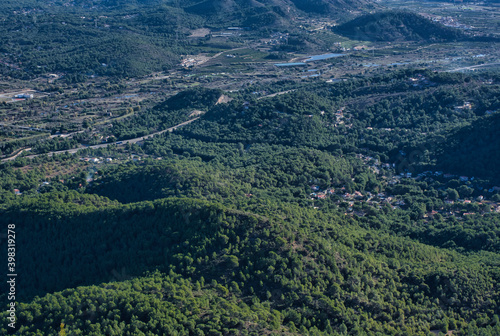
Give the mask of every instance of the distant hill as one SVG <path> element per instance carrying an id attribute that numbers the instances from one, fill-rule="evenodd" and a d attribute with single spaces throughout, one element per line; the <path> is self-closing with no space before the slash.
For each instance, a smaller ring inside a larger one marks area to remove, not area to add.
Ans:
<path id="1" fill-rule="evenodd" d="M 44 73 L 62 72 L 72 76 L 104 75 L 113 76 L 138 76 L 169 68 L 179 62 L 179 53 L 185 51 L 185 47 L 175 42 L 178 26 L 190 28 L 188 22 L 196 22 L 186 14 L 176 20 L 174 10 L 170 8 L 158 8 L 145 10 L 141 13 L 124 18 L 129 11 L 119 11 L 120 15 L 82 16 L 83 11 L 74 13 L 74 9 L 50 8 L 56 14 L 42 14 L 34 16 L 22 15 L 6 15 L 7 10 L 0 4 L 0 34 L 4 37 L 0 45 L 0 50 L 8 54 L 7 58 L 9 63 L 18 64 L 17 68 L 1 67 L 0 72 L 4 75 L 28 78 L 38 76 Z M 96 10 L 96 14 L 108 14 L 108 12 Z"/>
<path id="2" fill-rule="evenodd" d="M 281 23 L 287 24 L 289 18 L 298 13 L 303 12 L 311 14 L 338 15 L 349 10 L 371 9 L 375 7 L 373 2 L 365 0 L 261 0 L 206 0 L 202 1 L 193 0 L 184 2 L 181 6 L 186 12 L 210 18 L 221 18 L 226 22 L 229 20 L 235 20 L 246 26 L 254 26 L 271 25 Z"/>
<path id="3" fill-rule="evenodd" d="M 367 0 L 189 0 L 182 1 L 174 0 L 79 0 L 68 3 L 53 0 L 46 2 L 31 0 L 10 1 L 0 1 L 0 52 L 4 54 L 3 61 L 14 66 L 0 66 L 0 75 L 18 78 L 34 78 L 43 74 L 61 72 L 67 74 L 66 79 L 71 82 L 80 81 L 90 75 L 128 77 L 139 76 L 168 69 L 179 63 L 180 55 L 197 54 L 203 46 L 213 50 L 209 43 L 198 45 L 187 39 L 190 31 L 202 27 L 208 27 L 216 29 L 234 26 L 245 27 L 255 30 L 270 27 L 291 27 L 295 16 L 320 15 L 332 17 L 344 16 L 348 10 L 360 10 L 373 8 L 374 4 Z M 230 47 L 228 43 L 221 48 Z"/>
<path id="4" fill-rule="evenodd" d="M 273 8 L 269 7 L 270 3 L 263 3 L 256 1 L 219 0 L 207 0 L 205 1 L 187 1 L 182 3 L 181 7 L 188 13 L 198 15 L 213 22 L 222 22 L 230 24 L 244 24 L 249 26 L 256 25 L 272 25 L 278 23 L 280 19 L 285 16 L 285 12 L 281 10 L 279 6 Z"/>
<path id="5" fill-rule="evenodd" d="M 163 6 L 182 9 L 187 13 L 198 15 L 205 18 L 222 18 L 224 23 L 235 19 L 241 22 L 250 21 L 261 16 L 281 18 L 300 12 L 330 15 L 342 15 L 349 10 L 364 10 L 373 9 L 377 7 L 374 1 L 370 0 L 186 0 L 182 1 L 176 0 L 75 0 L 68 3 L 55 0 L 51 0 L 44 2 L 33 0 L 5 0 L 0 5 L 0 9 L 7 10 L 17 10 L 21 8 L 42 8 L 49 11 L 55 11 L 61 9 L 74 11 L 80 9 L 107 10 L 111 9 L 118 10 L 134 10 L 139 8 Z"/>
<path id="6" fill-rule="evenodd" d="M 371 9 L 376 7 L 375 3 L 370 1 L 364 0 L 291 0 L 296 7 L 301 10 L 310 13 L 328 14 L 343 13 L 348 10 Z"/>
<path id="7" fill-rule="evenodd" d="M 463 38 L 466 35 L 457 29 L 447 27 L 423 17 L 415 13 L 399 11 L 386 11 L 373 14 L 364 15 L 341 25 L 335 28 L 336 32 L 347 37 L 358 40 L 381 41 L 393 42 L 394 41 L 452 41 Z"/>

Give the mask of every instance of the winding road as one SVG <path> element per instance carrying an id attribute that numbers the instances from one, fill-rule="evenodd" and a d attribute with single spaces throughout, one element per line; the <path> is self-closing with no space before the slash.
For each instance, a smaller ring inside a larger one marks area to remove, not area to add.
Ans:
<path id="1" fill-rule="evenodd" d="M 499 62 L 495 62 L 493 63 L 488 63 L 476 65 L 464 67 L 454 69 L 446 71 L 447 72 L 454 72 L 466 70 L 471 70 L 482 67 L 489 66 L 500 65 L 500 63 Z"/>
<path id="2" fill-rule="evenodd" d="M 194 118 L 174 126 L 164 130 L 150 134 L 145 136 L 132 139 L 124 140 L 111 143 L 107 143 L 89 146 L 87 147 L 80 147 L 72 149 L 57 151 L 50 152 L 25 156 L 25 158 L 33 158 L 42 155 L 46 155 L 51 156 L 57 154 L 69 153 L 73 154 L 82 149 L 91 149 L 102 148 L 113 144 L 121 146 L 127 144 L 132 144 L 140 142 L 158 135 L 162 134 L 166 132 L 171 132 L 176 129 L 183 126 L 193 122 L 200 118 L 198 117 Z M 19 156 L 23 152 L 31 150 L 31 148 L 27 148 L 22 150 L 14 156 L 2 159 L 0 162 L 4 162 L 8 161 L 13 160 Z"/>

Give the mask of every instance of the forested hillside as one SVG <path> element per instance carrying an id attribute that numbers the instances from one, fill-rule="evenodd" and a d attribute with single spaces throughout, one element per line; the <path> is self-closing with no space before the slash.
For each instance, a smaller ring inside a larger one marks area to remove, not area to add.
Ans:
<path id="1" fill-rule="evenodd" d="M 500 76 L 498 25 L 499 8 L 492 1 L 421 2 L 358 0 L 5 0 L 0 1 L 0 245 L 5 279 L 0 282 L 0 335 L 56 336 L 500 336 Z"/>
<path id="2" fill-rule="evenodd" d="M 199 88 L 186 90 L 170 98 L 139 115 L 114 123 L 109 133 L 117 139 L 126 139 L 133 138 L 153 133 L 156 131 L 160 131 L 196 117 L 196 112 L 201 113 L 214 106 L 222 94 L 222 91 L 218 90 Z"/>
<path id="3" fill-rule="evenodd" d="M 183 90 L 149 108 L 117 121 L 109 129 L 109 135 L 122 139 L 150 134 L 197 116 L 190 124 L 137 143 L 115 143 L 107 147 L 82 149 L 76 154 L 39 155 L 31 159 L 23 157 L 4 162 L 0 171 L 0 227 L 15 223 L 17 251 L 17 335 L 422 335 L 439 334 L 492 336 L 499 334 L 500 252 L 500 189 L 496 186 L 497 162 L 499 76 L 491 73 L 468 75 L 418 70 L 405 70 L 333 83 L 285 81 L 250 85 L 234 93 L 200 87 Z M 4 322 L 0 327 L 0 334 L 15 333 Z M 8 285 L 3 282 L 0 297 L 5 302 Z M 6 320 L 6 308 L 0 314 Z"/>
<path id="4" fill-rule="evenodd" d="M 161 200 L 124 206 L 91 196 L 79 196 L 74 193 L 52 193 L 11 205 L 1 221 L 9 223 L 15 215 L 20 244 L 27 246 L 18 257 L 24 266 L 19 278 L 26 295 L 109 281 L 120 281 L 100 286 L 68 290 L 22 305 L 19 321 L 22 333 L 28 335 L 38 329 L 48 332 L 57 330 L 62 322 L 67 333 L 98 334 L 116 332 L 125 334 L 177 332 L 220 334 L 240 332 L 257 335 L 264 329 L 295 334 L 375 333 L 388 334 L 424 334 L 427 329 L 470 328 L 465 321 L 480 318 L 487 309 L 497 310 L 493 299 L 498 291 L 498 258 L 493 255 L 461 255 L 456 252 L 438 249 L 361 227 L 357 220 L 334 213 L 329 214 L 293 206 L 261 204 L 260 215 L 228 209 L 220 205 L 186 199 Z M 492 316 L 480 321 L 493 332 L 498 326 Z M 226 314 L 237 298 L 241 300 L 231 318 Z M 141 277 L 142 272 L 157 269 L 169 277 L 159 274 Z M 262 309 L 262 324 L 251 316 Z M 47 274 L 39 279 L 28 274 Z"/>
<path id="5" fill-rule="evenodd" d="M 454 41 L 465 37 L 465 34 L 457 29 L 451 28 L 432 21 L 417 14 L 410 12 L 387 11 L 373 14 L 369 14 L 356 18 L 337 27 L 334 30 L 339 33 L 354 39 L 376 41 Z"/>
<path id="6" fill-rule="evenodd" d="M 84 16 L 84 13 L 61 11 L 56 10 L 52 15 L 43 12 L 24 15 L 4 13 L 0 22 L 0 31 L 3 37 L 0 43 L 0 50 L 6 54 L 3 61 L 13 66 L 0 66 L 3 75 L 30 78 L 43 74 L 58 72 L 66 72 L 77 76 L 102 75 L 123 77 L 141 75 L 170 68 L 179 61 L 179 54 L 186 51 L 186 43 L 175 41 L 176 32 L 181 26 L 185 29 L 194 28 L 201 21 L 186 14 L 179 16 L 179 10 L 164 6 L 163 7 L 147 8 L 139 14 L 135 11 L 131 13 L 102 12 L 100 17 L 96 15 Z M 180 19 L 173 19 L 176 15 Z"/>
<path id="7" fill-rule="evenodd" d="M 218 51 L 231 48 L 233 42 L 228 43 L 206 39 L 188 39 L 191 30 L 206 27 L 218 30 L 236 26 L 257 32 L 262 29 L 285 29 L 294 25 L 293 18 L 297 15 L 339 16 L 339 9 L 364 10 L 375 8 L 371 1 L 363 0 L 340 1 L 336 0 L 319 0 L 312 2 L 276 0 L 252 1 L 229 0 L 189 1 L 81 1 L 64 2 L 58 1 L 45 2 L 24 0 L 19 2 L 3 1 L 0 5 L 0 52 L 4 54 L 0 59 L 0 74 L 16 78 L 31 79 L 51 73 L 64 73 L 72 81 L 80 82 L 91 76 L 108 76 L 120 78 L 142 76 L 155 72 L 168 70 L 180 62 L 181 55 Z"/>
<path id="8" fill-rule="evenodd" d="M 496 78 L 492 85 L 485 83 L 485 77 L 442 74 L 419 70 L 395 72 L 385 76 L 379 76 L 351 81 L 334 85 L 320 84 L 298 89 L 288 94 L 260 100 L 249 97 L 245 100 L 234 100 L 227 104 L 214 106 L 197 122 L 183 128 L 178 133 L 187 138 L 208 142 L 240 143 L 247 147 L 257 143 L 278 144 L 323 149 L 336 153 L 364 153 L 381 157 L 383 161 L 394 162 L 398 160 L 400 149 L 410 153 L 417 148 L 424 149 L 425 154 L 431 153 L 433 157 L 412 158 L 414 165 L 419 159 L 431 164 L 437 155 L 432 151 L 438 142 L 427 142 L 429 136 L 446 137 L 453 128 L 460 128 L 498 109 L 498 98 L 499 86 Z M 487 146 L 476 149 L 489 154 Z"/>
<path id="9" fill-rule="evenodd" d="M 476 121 L 468 127 L 460 128 L 451 132 L 446 137 L 446 141 L 442 141 L 436 151 L 437 165 L 442 169 L 446 168 L 451 172 L 458 174 L 464 174 L 468 176 L 481 176 L 486 177 L 497 183 L 500 181 L 496 167 L 500 167 L 500 159 L 498 152 L 500 149 L 500 113 L 495 113 L 486 116 Z"/>

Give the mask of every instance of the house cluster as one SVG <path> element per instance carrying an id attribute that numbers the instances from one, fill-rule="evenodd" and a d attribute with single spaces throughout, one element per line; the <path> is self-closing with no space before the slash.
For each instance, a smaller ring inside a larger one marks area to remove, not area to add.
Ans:
<path id="1" fill-rule="evenodd" d="M 392 177 L 391 181 L 394 183 L 398 183 L 401 178 L 413 178 L 416 180 L 420 180 L 424 178 L 428 178 L 441 177 L 447 179 L 458 179 L 462 182 L 474 181 L 475 177 L 462 176 L 446 173 L 442 171 L 425 171 L 416 175 L 411 172 L 406 171 Z M 381 163 L 380 161 L 373 157 L 361 154 L 357 154 L 356 157 L 360 159 L 375 173 L 380 173 L 380 169 L 393 170 L 397 167 L 395 163 Z M 493 187 L 488 191 L 491 192 L 500 191 L 500 187 Z M 402 151 L 399 152 L 401 156 L 406 156 L 406 152 Z"/>
<path id="2" fill-rule="evenodd" d="M 22 94 L 18 94 L 13 97 L 16 99 L 22 99 L 27 100 L 35 98 L 33 94 L 23 93 Z"/>
<path id="3" fill-rule="evenodd" d="M 472 105 L 471 103 L 466 101 L 466 102 L 463 103 L 463 104 L 459 106 L 455 106 L 454 109 L 457 110 L 470 110 L 472 109 Z"/>
<path id="4" fill-rule="evenodd" d="M 363 202 L 375 208 L 381 209 L 384 203 L 389 204 L 394 209 L 402 208 L 406 205 L 404 201 L 393 195 L 387 195 L 386 193 L 382 192 L 375 194 L 368 192 L 363 193 L 359 191 L 348 192 L 345 187 L 337 188 L 337 189 L 330 187 L 323 190 L 318 185 L 311 185 L 310 187 L 312 191 L 310 194 L 312 200 L 319 200 L 327 198 L 334 195 L 338 195 L 341 199 L 338 200 L 337 203 L 346 202 L 348 205 L 347 212 L 354 212 L 353 208 L 356 202 Z M 355 211 L 355 215 L 362 216 L 366 215 L 361 211 Z"/>
<path id="5" fill-rule="evenodd" d="M 297 16 L 296 21 L 298 25 L 298 28 L 305 30 L 309 32 L 315 32 L 331 28 L 333 26 L 337 25 L 336 21 L 330 20 L 331 19 L 317 18 L 306 18 L 298 17 Z"/>
<path id="6" fill-rule="evenodd" d="M 335 119 L 333 123 L 333 126 L 336 127 L 342 124 L 346 124 L 345 123 L 346 120 L 350 120 L 350 117 L 346 117 L 345 112 L 345 107 L 340 107 L 335 113 Z M 352 124 L 348 124 L 350 125 L 346 125 L 346 127 L 352 127 Z"/>
<path id="7" fill-rule="evenodd" d="M 347 210 L 346 215 L 350 215 L 354 214 L 361 217 L 365 216 L 366 212 L 354 208 L 356 203 L 361 203 L 369 205 L 373 208 L 381 210 L 383 205 L 389 206 L 393 209 L 402 209 L 406 207 L 405 201 L 398 196 L 388 194 L 384 192 L 380 192 L 376 194 L 369 192 L 362 193 L 361 191 L 347 192 L 345 187 L 335 189 L 331 187 L 323 190 L 318 185 L 310 185 L 312 191 L 310 194 L 311 200 L 320 200 L 325 199 L 333 195 L 338 195 L 341 199 L 337 200 L 338 205 L 343 202 L 347 203 Z M 500 212 L 500 202 L 485 201 L 484 196 L 478 196 L 475 200 L 463 199 L 455 201 L 447 199 L 444 203 L 448 205 L 458 204 L 466 206 L 474 203 L 480 206 L 485 205 L 490 206 L 491 211 Z M 475 212 L 460 210 L 451 211 L 449 208 L 444 208 L 430 211 L 424 214 L 424 218 L 431 217 L 439 213 L 448 216 L 461 217 L 475 214 Z M 396 179 L 400 178 L 397 175 Z"/>
<path id="8" fill-rule="evenodd" d="M 462 182 L 474 181 L 476 177 L 470 177 L 463 175 L 461 176 L 453 174 L 445 173 L 442 171 L 425 171 L 423 172 L 418 174 L 416 178 L 417 179 L 427 177 L 442 177 L 446 179 L 458 179 Z M 493 189 L 489 192 L 492 192 L 496 190 Z M 410 175 L 405 177 L 411 177 L 411 173 Z M 405 173 L 400 174 L 403 176 L 404 174 Z"/>
<path id="9" fill-rule="evenodd" d="M 435 22 L 439 22 L 445 26 L 461 29 L 469 30 L 475 27 L 472 26 L 460 23 L 453 18 L 449 16 L 445 17 L 441 16 L 432 16 L 431 19 Z"/>
<path id="10" fill-rule="evenodd" d="M 193 67 L 199 63 L 193 58 L 186 58 L 188 59 L 183 59 L 181 62 L 181 66 L 185 68 L 188 68 Z"/>
<path id="11" fill-rule="evenodd" d="M 310 195 L 312 199 L 324 199 L 328 196 L 332 195 L 335 193 L 335 189 L 333 188 L 328 188 L 325 190 L 321 190 L 319 186 L 315 185 L 312 185 L 311 188 L 313 192 Z"/>
<path id="12" fill-rule="evenodd" d="M 274 33 L 271 35 L 269 40 L 264 41 L 264 44 L 271 45 L 277 45 L 286 44 L 288 40 L 289 35 L 288 33 L 284 33 L 276 32 L 278 33 Z"/>
<path id="13" fill-rule="evenodd" d="M 345 187 L 337 188 L 336 189 L 331 187 L 323 190 L 317 185 L 310 186 L 312 192 L 310 194 L 311 200 L 321 200 L 336 194 L 341 198 L 337 203 L 348 202 L 348 213 L 360 216 L 366 215 L 361 211 L 353 209 L 355 203 L 365 203 L 377 209 L 381 209 L 385 203 L 395 209 L 400 209 L 406 206 L 404 200 L 400 197 L 382 192 L 375 194 L 368 192 L 363 193 L 359 191 L 347 192 Z M 450 179 L 454 178 L 464 182 L 474 181 L 475 177 L 461 176 L 445 173 L 442 171 L 425 171 L 415 176 L 410 172 L 404 172 L 389 178 L 382 176 L 386 180 L 388 184 L 399 184 L 402 178 L 412 178 L 416 180 L 440 178 Z M 466 206 L 472 204 L 476 204 L 480 206 L 486 205 L 490 207 L 491 211 L 500 212 L 500 202 L 495 202 L 487 200 L 482 195 L 473 199 L 445 200 L 445 204 L 449 205 L 458 204 Z M 356 154 L 357 158 L 361 159 L 374 173 L 380 174 L 382 169 L 395 171 L 395 164 L 383 163 L 373 157 L 361 154 Z M 423 216 L 426 217 L 431 217 L 439 212 L 444 215 L 454 216 L 458 217 L 475 214 L 474 212 L 466 212 L 459 210 L 451 211 L 444 208 L 430 211 Z M 495 186 L 487 190 L 491 193 L 496 192 L 500 192 L 500 187 Z M 483 189 L 480 185 L 477 189 Z"/>
<path id="14" fill-rule="evenodd" d="M 433 86 L 436 84 L 434 83 L 429 80 L 424 76 L 420 74 L 417 75 L 417 76 L 409 78 L 409 81 L 413 87 L 420 88 L 428 87 Z"/>
<path id="15" fill-rule="evenodd" d="M 80 158 L 80 160 L 91 163 L 98 164 L 103 162 L 110 163 L 114 160 L 111 158 L 105 158 L 105 159 L 101 157 L 92 157 L 94 158 L 87 157 L 83 157 L 85 158 Z"/>
<path id="16" fill-rule="evenodd" d="M 182 59 L 181 63 L 179 64 L 185 69 L 197 66 L 204 63 L 208 58 L 203 56 L 186 56 L 187 58 Z M 188 77 L 193 75 L 186 75 L 183 77 Z M 170 77 L 173 78 L 175 77 Z"/>

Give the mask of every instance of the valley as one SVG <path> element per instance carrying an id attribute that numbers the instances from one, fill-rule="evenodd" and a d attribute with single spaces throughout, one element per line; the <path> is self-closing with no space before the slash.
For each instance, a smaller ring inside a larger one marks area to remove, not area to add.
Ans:
<path id="1" fill-rule="evenodd" d="M 0 219 L 0 244 L 8 248 L 3 229 L 16 224 L 16 299 L 9 298 L 6 282 L 0 288 L 2 335 L 309 335 L 314 336 L 339 335 L 500 335 L 500 155 L 500 38 L 498 34 L 500 8 L 495 2 L 294 0 L 290 1 L 138 1 L 50 1 L 22 0 L 0 4 Z M 15 303 L 15 328 L 11 327 L 10 303 Z"/>

